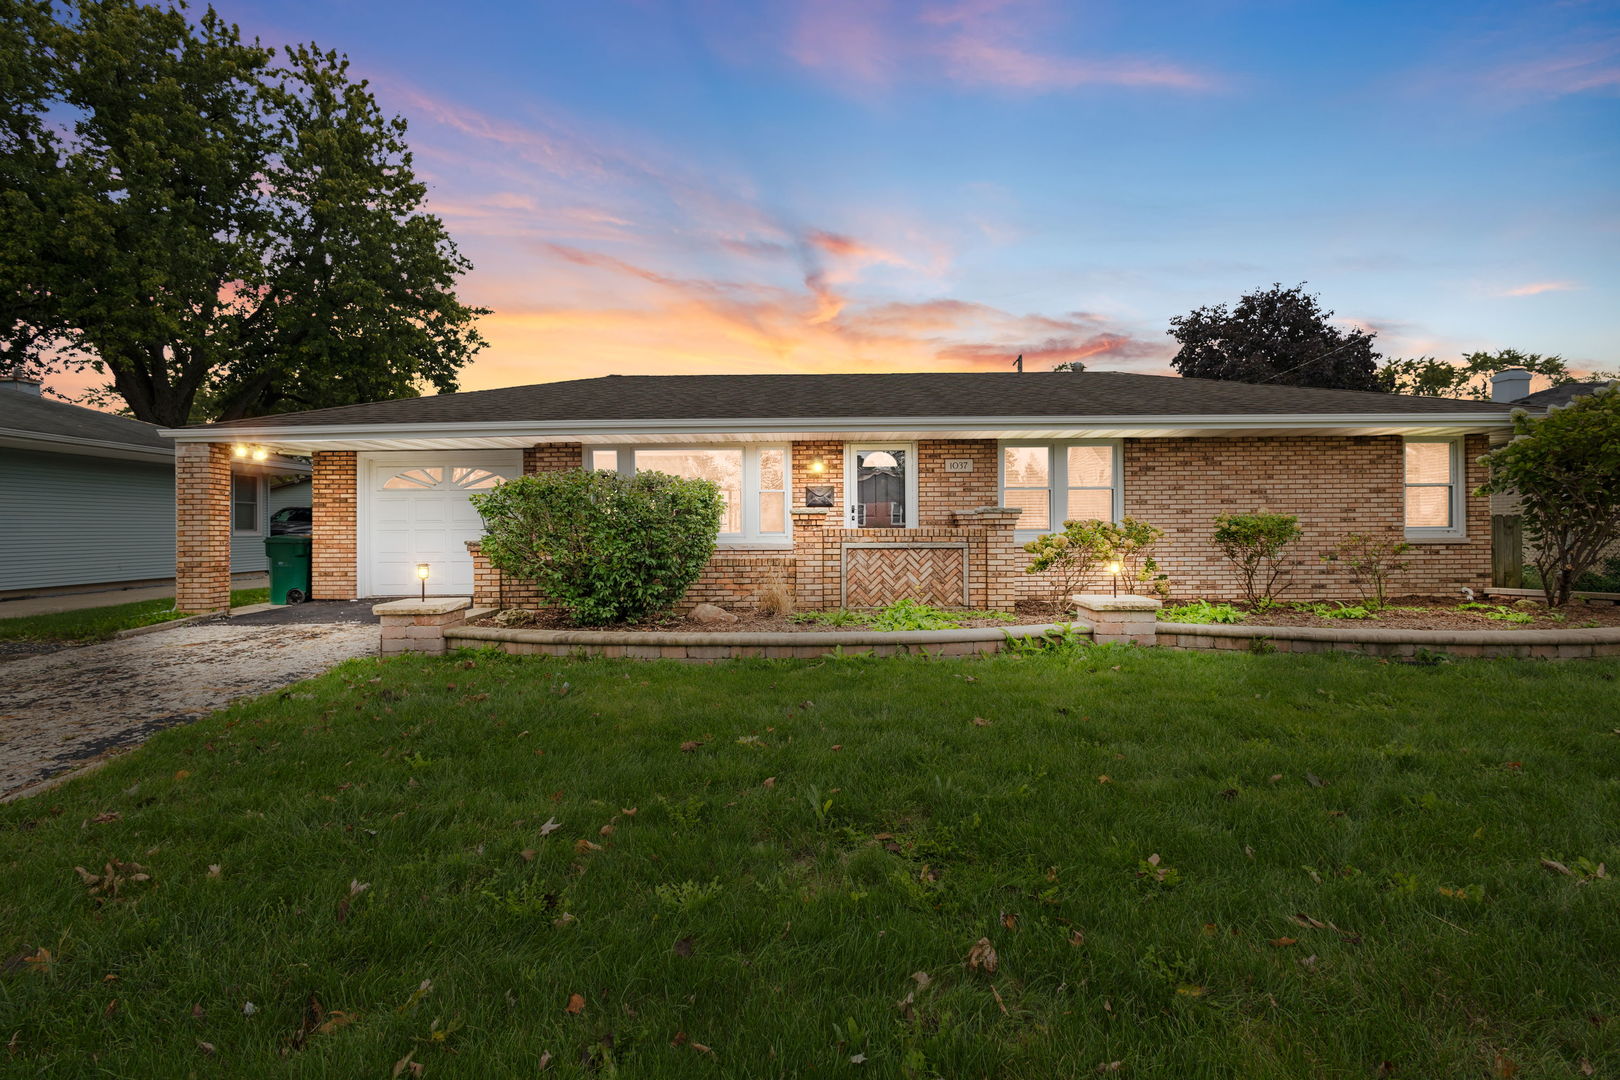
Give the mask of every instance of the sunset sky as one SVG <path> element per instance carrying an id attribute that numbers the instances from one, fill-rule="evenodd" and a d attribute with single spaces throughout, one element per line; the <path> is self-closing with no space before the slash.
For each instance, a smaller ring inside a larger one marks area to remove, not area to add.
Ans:
<path id="1" fill-rule="evenodd" d="M 1307 282 L 1344 321 L 1374 328 L 1387 357 L 1510 347 L 1562 355 L 1577 369 L 1620 365 L 1620 13 L 1615 3 L 1309 2 L 1106 4 L 995 0 L 919 3 L 878 0 L 603 0 L 523 3 L 330 0 L 215 0 L 223 13 L 270 44 L 305 39 L 346 51 L 389 109 L 405 115 L 432 203 L 475 266 L 462 298 L 496 310 L 482 325 L 491 345 L 463 375 L 466 389 L 616 373 L 1005 369 L 1020 351 L 1034 370 L 1077 358 L 1094 368 L 1167 371 L 1169 317 L 1274 282 Z"/>

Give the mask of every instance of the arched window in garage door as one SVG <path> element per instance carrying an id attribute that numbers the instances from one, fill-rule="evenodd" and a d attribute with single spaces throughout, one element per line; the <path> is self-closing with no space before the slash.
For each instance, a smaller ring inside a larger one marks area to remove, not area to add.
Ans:
<path id="1" fill-rule="evenodd" d="M 404 470 L 390 476 L 380 485 L 383 490 L 412 490 L 445 489 L 478 490 L 492 488 L 503 481 L 503 477 L 484 469 L 473 467 L 417 467 Z"/>

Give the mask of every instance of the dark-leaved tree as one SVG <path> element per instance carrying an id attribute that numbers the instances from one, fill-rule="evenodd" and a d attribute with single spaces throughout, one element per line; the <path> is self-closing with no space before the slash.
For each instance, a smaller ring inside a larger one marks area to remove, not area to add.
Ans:
<path id="1" fill-rule="evenodd" d="M 1480 351 L 1463 354 L 1461 363 L 1451 363 L 1432 357 L 1392 360 L 1380 369 L 1380 380 L 1384 388 L 1397 393 L 1490 400 L 1492 390 L 1491 377 L 1500 371 L 1517 368 L 1546 377 L 1555 385 L 1574 381 L 1575 377 L 1560 356 L 1526 353 L 1510 348 L 1491 353 Z"/>
<path id="2" fill-rule="evenodd" d="M 1284 385 L 1363 390 L 1381 390 L 1373 333 L 1356 328 L 1344 329 L 1329 322 L 1334 312 L 1322 309 L 1317 296 L 1305 292 L 1302 284 L 1287 288 L 1278 284 L 1246 294 L 1230 308 L 1225 304 L 1202 307 L 1171 319 L 1169 334 L 1182 346 L 1170 364 L 1183 377 Z"/>
<path id="3" fill-rule="evenodd" d="M 182 7 L 125 0 L 0 0 L 0 69 L 11 77 L 0 81 L 1 174 L 10 189 L 0 203 L 0 300 L 10 308 L 0 320 L 6 357 L 57 367 L 88 367 L 109 377 L 100 398 L 143 420 L 170 426 L 456 389 L 456 373 L 484 344 L 474 324 L 483 311 L 460 303 L 454 286 L 469 267 L 438 218 L 424 211 L 425 186 L 415 177 L 402 118 L 385 116 L 365 82 L 351 78 L 346 57 L 308 45 L 276 50 L 246 41 L 210 8 L 193 21 Z"/>

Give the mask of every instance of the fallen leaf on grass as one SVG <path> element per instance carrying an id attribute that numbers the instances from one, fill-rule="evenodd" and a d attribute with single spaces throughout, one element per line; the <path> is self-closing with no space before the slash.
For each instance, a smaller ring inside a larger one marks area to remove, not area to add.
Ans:
<path id="1" fill-rule="evenodd" d="M 520 853 L 520 857 L 527 862 L 531 862 L 536 858 L 537 854 L 536 850 L 531 848 L 525 848 Z"/>
<path id="2" fill-rule="evenodd" d="M 121 820 L 121 814 L 116 811 L 108 811 L 96 815 L 89 821 L 93 824 L 105 824 L 115 822 Z"/>
<path id="3" fill-rule="evenodd" d="M 1207 992 L 1206 988 L 1199 985 L 1187 984 L 1177 987 L 1176 992 L 1178 995 L 1191 997 L 1203 997 Z"/>
<path id="4" fill-rule="evenodd" d="M 693 954 L 694 948 L 694 940 L 690 937 L 683 937 L 674 944 L 673 950 L 676 955 L 682 957 L 689 957 Z"/>
<path id="5" fill-rule="evenodd" d="M 924 990 L 929 986 L 932 980 L 930 975 L 924 971 L 917 971 L 910 976 L 917 984 L 918 991 Z"/>
<path id="6" fill-rule="evenodd" d="M 1000 921 L 1005 928 L 1011 931 L 1017 931 L 1017 917 L 1016 913 L 1002 912 L 1000 916 Z"/>
<path id="7" fill-rule="evenodd" d="M 966 961 L 968 967 L 972 970 L 982 969 L 987 973 L 994 973 L 997 969 L 999 962 L 998 954 L 988 938 L 981 938 L 971 948 Z"/>
<path id="8" fill-rule="evenodd" d="M 831 747 L 831 751 L 841 751 L 843 748 L 841 744 L 836 744 Z"/>
<path id="9" fill-rule="evenodd" d="M 539 1070 L 543 1071 L 548 1069 L 553 1059 L 553 1055 L 548 1051 L 541 1054 L 538 1063 Z"/>
<path id="10" fill-rule="evenodd" d="M 767 789 L 773 789 L 777 783 L 777 778 L 773 776 L 767 778 L 763 781 L 762 786 Z"/>
<path id="11" fill-rule="evenodd" d="M 583 838 L 579 838 L 575 843 L 574 848 L 576 854 L 585 854 L 589 852 L 603 850 L 600 845 Z"/>
<path id="12" fill-rule="evenodd" d="M 1106 774 L 1102 774 L 1097 777 L 1098 784 L 1107 784 L 1112 782 L 1110 776 Z"/>
<path id="13" fill-rule="evenodd" d="M 620 813 L 627 817 L 634 817 L 638 811 L 637 806 L 625 809 L 621 809 Z"/>
<path id="14" fill-rule="evenodd" d="M 1555 872 L 1565 876 L 1573 876 L 1573 871 L 1567 866 L 1559 861 L 1548 858 L 1544 858 L 1540 860 L 1540 865 L 1547 870 Z"/>
<path id="15" fill-rule="evenodd" d="M 222 868 L 221 864 L 209 864 L 206 877 L 216 879 L 222 877 Z"/>
<path id="16" fill-rule="evenodd" d="M 1311 772 L 1307 771 L 1305 775 L 1308 784 L 1314 788 L 1322 788 L 1327 786 L 1325 781 Z"/>
<path id="17" fill-rule="evenodd" d="M 1082 930 L 1077 928 L 1072 930 L 1067 940 L 1069 945 L 1076 947 L 1084 946 L 1085 940 L 1085 936 Z"/>
<path id="18" fill-rule="evenodd" d="M 984 727 L 990 726 L 991 721 L 982 717 L 974 716 L 971 721 L 973 726 Z"/>
<path id="19" fill-rule="evenodd" d="M 1307 928 L 1316 929 L 1326 929 L 1327 925 L 1304 913 L 1295 913 L 1289 917 L 1299 925 Z"/>
<path id="20" fill-rule="evenodd" d="M 1297 939 L 1286 937 L 1278 937 L 1280 938 L 1270 939 L 1269 943 L 1275 947 L 1290 947 L 1297 944 Z"/>
<path id="21" fill-rule="evenodd" d="M 215 1046 L 211 1043 L 200 1040 L 197 1044 L 198 1050 L 206 1056 L 213 1056 L 216 1052 Z"/>
<path id="22" fill-rule="evenodd" d="M 1101 1063 L 1096 1067 L 1095 1072 L 1100 1073 L 1117 1072 L 1121 1070 L 1123 1066 L 1123 1062 L 1117 1059 L 1116 1061 Z"/>
<path id="23" fill-rule="evenodd" d="M 868 1060 L 864 1053 L 857 1053 L 849 1058 L 850 1064 L 863 1064 Z"/>
<path id="24" fill-rule="evenodd" d="M 581 994 L 575 993 L 570 995 L 565 1010 L 567 1013 L 577 1015 L 583 1012 L 586 1004 L 585 999 Z"/>
<path id="25" fill-rule="evenodd" d="M 693 740 L 689 740 L 681 743 L 679 748 L 681 752 L 685 752 L 689 753 L 694 751 L 703 745 L 702 741 Z"/>
<path id="26" fill-rule="evenodd" d="M 606 824 L 600 828 L 599 833 L 600 836 L 607 837 L 613 835 L 615 831 L 615 827 L 611 824 Z"/>
<path id="27" fill-rule="evenodd" d="M 539 834 L 542 838 L 547 836 L 561 828 L 560 823 L 553 817 L 551 817 L 539 827 Z"/>

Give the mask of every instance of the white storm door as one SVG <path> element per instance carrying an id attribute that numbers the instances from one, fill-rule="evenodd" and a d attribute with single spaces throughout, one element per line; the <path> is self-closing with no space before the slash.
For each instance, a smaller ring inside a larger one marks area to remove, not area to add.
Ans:
<path id="1" fill-rule="evenodd" d="M 482 537 L 482 522 L 468 497 L 522 473 L 521 452 L 499 453 L 459 453 L 379 454 L 371 458 L 363 474 L 365 487 L 361 587 L 362 596 L 418 596 L 422 587 L 415 568 L 422 563 L 428 565 L 428 595 L 472 595 L 473 568 L 464 543 Z"/>

